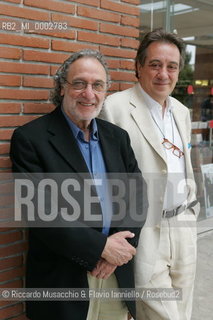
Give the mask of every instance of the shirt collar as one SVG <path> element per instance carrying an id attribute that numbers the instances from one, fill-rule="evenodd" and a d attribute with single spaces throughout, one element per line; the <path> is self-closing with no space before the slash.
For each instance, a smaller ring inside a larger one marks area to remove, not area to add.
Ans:
<path id="1" fill-rule="evenodd" d="M 150 110 L 151 111 L 155 111 L 157 110 L 162 113 L 162 106 L 148 94 L 146 93 L 142 87 L 141 88 L 142 94 L 145 102 L 147 106 Z M 170 96 L 168 96 L 166 100 L 166 113 L 173 110 L 172 101 Z"/>
<path id="2" fill-rule="evenodd" d="M 64 116 L 67 121 L 70 128 L 75 138 L 78 139 L 84 140 L 84 134 L 82 130 L 70 119 L 64 111 L 62 106 L 62 108 L 61 109 Z M 90 136 L 91 140 L 93 140 L 98 141 L 99 139 L 98 133 L 98 129 L 96 119 L 92 119 L 91 123 L 90 124 Z"/>

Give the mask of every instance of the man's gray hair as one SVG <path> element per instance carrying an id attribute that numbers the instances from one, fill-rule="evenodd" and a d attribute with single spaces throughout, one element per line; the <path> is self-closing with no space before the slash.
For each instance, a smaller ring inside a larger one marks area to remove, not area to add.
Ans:
<path id="1" fill-rule="evenodd" d="M 103 56 L 99 51 L 91 49 L 84 49 L 74 53 L 66 60 L 64 62 L 57 71 L 55 77 L 54 75 L 55 85 L 51 93 L 51 100 L 53 104 L 57 107 L 61 105 L 63 98 L 63 96 L 61 96 L 61 90 L 66 82 L 67 78 L 67 74 L 70 66 L 73 63 L 77 60 L 85 57 L 97 59 L 101 64 L 104 68 L 106 72 L 107 82 L 108 84 L 110 81 L 110 77 L 108 67 L 104 57 Z"/>

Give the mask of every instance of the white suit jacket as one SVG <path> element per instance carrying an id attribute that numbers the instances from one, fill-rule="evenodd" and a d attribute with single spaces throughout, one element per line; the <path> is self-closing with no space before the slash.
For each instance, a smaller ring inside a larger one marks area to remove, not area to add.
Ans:
<path id="1" fill-rule="evenodd" d="M 103 108 L 100 114 L 100 117 L 121 127 L 129 133 L 133 149 L 140 169 L 147 183 L 148 189 L 148 196 L 149 206 L 146 224 L 141 233 L 139 244 L 136 257 L 136 285 L 139 287 L 147 283 L 151 277 L 156 258 L 157 251 L 159 243 L 160 229 L 160 223 L 163 207 L 164 198 L 167 180 L 167 170 L 166 155 L 148 107 L 145 103 L 139 82 L 133 87 L 122 92 L 118 92 L 107 97 Z M 172 97 L 173 113 L 175 121 L 183 142 L 186 172 L 189 189 L 187 202 L 189 203 L 196 199 L 195 194 L 195 187 L 190 155 L 191 124 L 189 110 L 177 100 Z M 196 205 L 193 209 L 195 216 L 199 213 L 199 205 Z"/>

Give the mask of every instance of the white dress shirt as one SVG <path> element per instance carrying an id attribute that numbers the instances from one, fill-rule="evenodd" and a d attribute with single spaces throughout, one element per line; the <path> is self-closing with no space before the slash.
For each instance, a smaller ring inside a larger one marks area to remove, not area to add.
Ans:
<path id="1" fill-rule="evenodd" d="M 186 185 L 185 165 L 185 161 L 184 156 L 180 158 L 173 154 L 173 149 L 166 149 L 162 143 L 162 148 L 165 153 L 167 161 L 167 185 L 164 200 L 163 210 L 169 210 L 173 209 L 186 202 L 188 192 Z M 170 97 L 167 98 L 166 104 L 166 108 L 163 117 L 163 108 L 158 102 L 153 99 L 141 88 L 143 96 L 147 106 L 148 106 L 151 114 L 156 132 L 162 142 L 165 137 L 167 139 L 176 146 L 183 152 L 183 145 L 182 140 L 175 122 L 172 112 L 173 108 Z M 186 186 L 180 189 L 185 191 L 179 194 L 178 189 L 178 185 L 180 184 Z"/>

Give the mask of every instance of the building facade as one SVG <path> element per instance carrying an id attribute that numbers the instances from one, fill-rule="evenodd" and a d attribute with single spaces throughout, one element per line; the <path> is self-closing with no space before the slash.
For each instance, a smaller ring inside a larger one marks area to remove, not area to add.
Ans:
<path id="1" fill-rule="evenodd" d="M 1 0 L 0 5 L 0 159 L 1 181 L 0 189 L 1 207 L 0 206 L 1 219 L 6 219 L 11 209 L 11 200 L 7 183 L 2 183 L 8 180 L 8 175 L 11 169 L 11 164 L 8 156 L 11 135 L 15 128 L 52 110 L 54 107 L 49 100 L 50 89 L 53 85 L 53 76 L 61 63 L 73 52 L 85 48 L 99 49 L 107 58 L 113 82 L 111 90 L 115 91 L 125 89 L 135 81 L 134 70 L 134 59 L 138 44 L 139 28 L 139 0 L 123 0 L 119 1 L 101 0 L 10 0 Z M 0 227 L 0 287 L 21 288 L 24 284 L 25 263 L 27 247 L 27 236 L 25 230 L 5 227 L 3 222 Z M 26 319 L 24 312 L 24 304 L 17 301 L 0 301 L 0 318 L 4 320 L 8 319 L 21 320 Z"/>
<path id="2" fill-rule="evenodd" d="M 212 194 L 207 193 L 204 181 L 213 183 L 212 171 L 212 147 L 209 143 L 209 120 L 212 120 L 213 70 L 213 24 L 212 20 L 213 4 L 211 0 L 156 1 L 152 0 L 49 0 L 1 0 L 0 5 L 0 154 L 1 186 L 1 219 L 5 219 L 11 208 L 8 187 L 6 181 L 11 169 L 11 163 L 8 156 L 11 135 L 15 128 L 50 111 L 54 108 L 49 99 L 49 93 L 53 83 L 53 77 L 58 67 L 72 52 L 84 48 L 92 48 L 100 50 L 107 58 L 113 82 L 111 91 L 123 90 L 133 85 L 136 79 L 134 75 L 134 60 L 140 34 L 158 27 L 162 27 L 169 31 L 177 32 L 186 41 L 188 54 L 187 69 L 181 77 L 173 94 L 190 108 L 193 125 L 193 144 L 192 153 L 194 170 L 197 174 L 198 190 L 198 196 L 202 204 L 201 222 L 211 224 L 212 208 L 211 204 Z M 16 288 L 24 286 L 25 261 L 27 248 L 27 236 L 26 231 L 15 228 L 8 228 L 0 224 L 0 286 L 4 288 L 11 287 Z M 0 319 L 4 319 L 25 320 L 24 305 L 18 301 L 0 301 Z"/>

